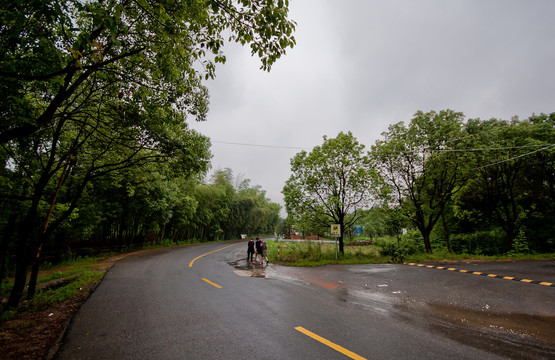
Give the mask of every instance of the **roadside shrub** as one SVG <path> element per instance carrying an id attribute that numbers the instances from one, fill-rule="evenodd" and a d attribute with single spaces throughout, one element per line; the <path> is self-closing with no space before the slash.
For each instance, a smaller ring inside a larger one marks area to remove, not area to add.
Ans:
<path id="1" fill-rule="evenodd" d="M 528 241 L 525 232 L 527 231 L 526 230 L 523 226 L 519 231 L 519 233 L 513 242 L 513 246 L 511 250 L 506 254 L 510 256 L 520 254 L 530 254 L 531 252 L 530 250 Z"/>
<path id="2" fill-rule="evenodd" d="M 398 240 L 391 237 L 384 237 L 377 239 L 375 243 L 378 247 L 380 255 L 382 256 L 391 258 L 391 262 L 403 262 L 407 256 L 423 252 L 425 251 L 420 233 L 417 231 L 410 231 Z"/>
<path id="3" fill-rule="evenodd" d="M 382 244 L 379 248 L 380 255 L 386 257 L 390 257 L 392 262 L 403 262 L 408 255 L 412 255 L 417 252 L 416 247 L 406 243 L 402 241 L 399 245 L 391 242 L 387 242 Z"/>
<path id="4" fill-rule="evenodd" d="M 460 254 L 491 255 L 500 254 L 506 252 L 505 241 L 505 233 L 499 228 L 492 228 L 494 229 L 483 231 L 478 231 L 467 234 L 456 234 L 451 237 L 451 247 L 453 252 Z"/>

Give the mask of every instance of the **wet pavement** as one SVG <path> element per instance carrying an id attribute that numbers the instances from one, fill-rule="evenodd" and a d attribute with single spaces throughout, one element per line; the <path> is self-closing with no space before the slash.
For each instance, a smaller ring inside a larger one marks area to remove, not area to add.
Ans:
<path id="1" fill-rule="evenodd" d="M 333 265 L 310 268 L 287 267 L 271 264 L 267 267 L 249 264 L 244 260 L 239 260 L 232 265 L 245 276 L 274 279 L 320 288 L 334 293 L 338 302 L 347 303 L 420 325 L 447 338 L 478 348 L 512 358 L 534 359 L 555 358 L 555 287 L 538 285 L 555 283 L 555 261 L 493 262 L 410 265 L 405 264 L 349 265 Z M 511 278 L 532 280 L 525 283 L 506 280 Z M 496 344 L 495 349 L 491 350 L 492 344 Z"/>
<path id="2" fill-rule="evenodd" d="M 246 263 L 246 246 L 203 244 L 125 258 L 110 269 L 103 280 L 76 314 L 56 359 L 230 359 L 254 358 L 261 359 L 307 359 L 322 360 L 344 358 L 337 350 L 296 330 L 301 327 L 364 358 L 389 360 L 408 359 L 442 360 L 447 358 L 462 359 L 555 359 L 555 340 L 553 336 L 555 325 L 555 287 L 427 267 L 394 264 L 329 266 L 310 268 L 286 267 L 271 263 L 267 266 Z M 513 264 L 483 263 L 471 269 L 546 282 L 553 278 L 553 261 Z M 464 266 L 470 268 L 473 264 L 453 264 L 452 268 Z"/>

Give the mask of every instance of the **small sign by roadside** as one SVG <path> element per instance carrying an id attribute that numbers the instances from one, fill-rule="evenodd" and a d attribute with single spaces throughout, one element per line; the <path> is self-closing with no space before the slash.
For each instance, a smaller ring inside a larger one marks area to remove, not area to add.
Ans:
<path id="1" fill-rule="evenodd" d="M 331 227 L 331 236 L 334 237 L 340 237 L 340 225 L 338 224 L 332 224 Z"/>

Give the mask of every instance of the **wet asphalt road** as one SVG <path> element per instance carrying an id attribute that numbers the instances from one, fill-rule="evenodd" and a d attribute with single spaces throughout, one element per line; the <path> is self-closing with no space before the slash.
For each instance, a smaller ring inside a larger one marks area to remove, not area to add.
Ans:
<path id="1" fill-rule="evenodd" d="M 507 263 L 489 263 L 425 264 L 433 267 L 410 265 L 360 265 L 311 268 L 291 268 L 272 265 L 260 267 L 246 263 L 246 243 L 210 244 L 162 250 L 127 257 L 116 264 L 77 314 L 56 357 L 60 359 L 408 359 L 555 359 L 555 287 L 500 278 L 506 276 L 555 283 L 555 261 Z M 477 275 L 472 272 L 482 272 L 498 276 Z M 452 270 L 440 269 L 436 266 L 448 267 Z"/>

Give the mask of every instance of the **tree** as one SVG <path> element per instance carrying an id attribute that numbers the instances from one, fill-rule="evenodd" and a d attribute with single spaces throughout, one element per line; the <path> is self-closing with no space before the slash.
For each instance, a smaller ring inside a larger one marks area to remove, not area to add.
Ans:
<path id="1" fill-rule="evenodd" d="M 295 42 L 291 34 L 296 24 L 287 20 L 288 2 L 242 1 L 221 0 L 192 2 L 183 0 L 155 2 L 118 0 L 98 1 L 56 0 L 50 2 L 33 1 L 29 2 L 9 1 L 0 13 L 0 88 L 0 141 L 5 169 L 3 177 L 16 192 L 1 194 L 12 198 L 5 203 L 13 205 L 17 197 L 23 203 L 22 208 L 4 213 L 11 220 L 2 222 L 9 235 L 0 242 L 0 251 L 10 239 L 17 239 L 17 259 L 16 280 L 9 301 L 10 306 L 16 306 L 24 288 L 30 251 L 39 259 L 42 243 L 77 209 L 82 195 L 91 181 L 118 171 L 157 162 L 167 162 L 169 167 L 185 176 L 205 171 L 209 156 L 207 139 L 188 129 L 185 120 L 189 115 L 204 121 L 208 107 L 208 93 L 202 81 L 215 75 L 215 63 L 226 61 L 222 51 L 224 33 L 229 33 L 229 40 L 250 44 L 252 53 L 259 56 L 266 71 Z M 56 202 L 66 205 L 51 224 L 43 211 L 45 198 L 53 207 Z M 11 229 L 19 217 L 17 237 Z M 159 221 L 168 221 L 169 211 Z M 151 208 L 163 205 L 151 203 Z M 33 275 L 39 270 L 34 266 Z"/>
<path id="2" fill-rule="evenodd" d="M 417 112 L 407 128 L 403 123 L 391 125 L 388 132 L 382 134 L 386 139 L 377 141 L 371 152 L 374 165 L 381 178 L 381 195 L 385 203 L 397 204 L 403 212 L 414 224 L 422 234 L 426 251 L 432 253 L 430 234 L 452 196 L 464 180 L 463 171 L 465 163 L 461 152 L 454 151 L 460 143 L 463 114 L 448 110 L 438 112 L 432 111 L 427 113 Z"/>
<path id="3" fill-rule="evenodd" d="M 167 167 L 181 168 L 180 172 L 186 176 L 207 170 L 209 155 L 208 140 L 194 131 L 188 130 L 184 124 L 174 118 L 160 116 L 140 126 L 133 121 L 127 121 L 127 117 L 140 118 L 143 113 L 120 113 L 107 103 L 99 100 L 93 108 L 84 108 L 79 111 L 56 120 L 54 128 L 3 144 L 4 148 L 14 163 L 12 171 L 17 179 L 21 179 L 26 203 L 21 205 L 22 217 L 19 227 L 16 257 L 17 263 L 15 282 L 8 302 L 10 306 L 16 306 L 23 292 L 29 259 L 28 252 L 35 254 L 28 296 L 33 296 L 41 250 L 46 239 L 77 209 L 84 190 L 92 180 L 120 170 L 163 161 Z M 42 210 L 45 197 L 52 206 L 57 202 L 66 204 L 61 213 L 57 214 L 55 221 L 49 221 L 51 215 Z"/>
<path id="4" fill-rule="evenodd" d="M 0 126 L 0 143 L 4 143 L 33 133 L 52 124 L 66 112 L 80 108 L 92 99 L 84 95 L 92 90 L 103 92 L 103 88 L 95 85 L 98 78 L 108 78 L 114 90 L 106 94 L 123 108 L 134 104 L 146 112 L 149 105 L 155 103 L 184 116 L 190 114 L 203 121 L 208 109 L 208 95 L 202 81 L 215 75 L 215 63 L 223 63 L 226 59 L 222 51 L 225 33 L 229 40 L 251 45 L 251 53 L 261 59 L 263 69 L 270 70 L 271 66 L 296 41 L 292 35 L 296 23 L 288 20 L 288 1 L 241 1 L 223 0 L 189 1 L 183 0 L 150 2 L 143 0 L 133 1 L 123 0 L 93 1 L 64 0 L 23 2 L 8 0 L 0 14 L 0 113 L 3 120 Z"/>
<path id="5" fill-rule="evenodd" d="M 281 208 L 279 204 L 269 202 L 265 195 L 265 191 L 258 185 L 254 186 L 250 186 L 250 179 L 245 178 L 241 173 L 234 179 L 233 173 L 231 169 L 227 168 L 226 169 L 217 171 L 212 175 L 211 182 L 213 186 L 224 190 L 227 195 L 226 208 L 225 216 L 217 216 L 219 223 L 224 235 L 229 238 L 237 237 L 241 234 L 267 233 L 274 231 L 279 222 L 279 213 Z"/>
<path id="6" fill-rule="evenodd" d="M 468 223 L 473 228 L 489 228 L 496 226 L 502 229 L 505 235 L 504 244 L 494 252 L 509 251 L 513 246 L 513 242 L 523 226 L 527 229 L 538 250 L 550 251 L 553 241 L 552 231 L 554 227 L 553 184 L 554 174 L 553 167 L 555 156 L 554 146 L 555 132 L 553 127 L 555 114 L 535 116 L 522 122 L 517 119 L 510 121 L 494 119 L 483 121 L 479 119 L 470 119 L 465 126 L 467 133 L 472 136 L 469 140 L 473 148 L 478 149 L 473 156 L 472 167 L 473 174 L 456 198 L 456 215 Z"/>
<path id="7" fill-rule="evenodd" d="M 369 158 L 364 151 L 364 146 L 358 142 L 351 132 L 346 133 L 340 132 L 336 138 L 328 139 L 325 135 L 323 145 L 314 147 L 310 153 L 301 150 L 291 161 L 291 167 L 292 175 L 287 181 L 282 191 L 285 197 L 286 208 L 289 215 L 293 216 L 314 226 L 328 226 L 333 223 L 339 224 L 341 228 L 341 235 L 339 239 L 340 251 L 344 254 L 343 241 L 343 231 L 355 223 L 362 214 L 358 211 L 364 209 L 370 204 L 370 191 L 374 175 Z"/>

